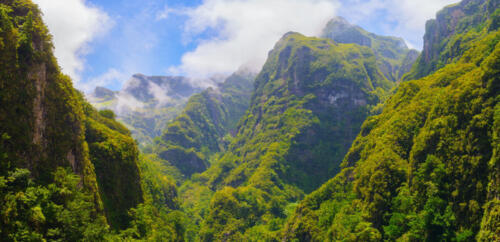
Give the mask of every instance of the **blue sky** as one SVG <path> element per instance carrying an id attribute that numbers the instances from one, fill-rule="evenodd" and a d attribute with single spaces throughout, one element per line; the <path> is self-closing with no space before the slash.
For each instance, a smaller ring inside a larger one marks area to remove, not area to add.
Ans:
<path id="1" fill-rule="evenodd" d="M 167 67 L 179 65 L 183 53 L 195 47 L 193 43 L 182 43 L 181 38 L 183 31 L 182 26 L 186 16 L 177 16 L 167 19 L 157 19 L 158 12 L 166 6 L 183 7 L 197 5 L 200 1 L 182 1 L 172 0 L 154 1 L 132 0 L 93 0 L 88 2 L 104 10 L 114 23 L 110 31 L 92 43 L 92 51 L 86 56 L 88 67 L 82 76 L 82 80 L 90 80 L 103 74 L 112 69 L 129 74 L 134 73 L 144 73 L 148 75 L 165 75 Z M 120 81 L 111 83 L 108 87 L 115 89 L 120 88 Z"/>
<path id="2" fill-rule="evenodd" d="M 64 72 L 72 77 L 77 88 L 90 92 L 96 85 L 105 86 L 116 91 L 133 73 L 142 73 L 148 75 L 186 75 L 196 77 L 204 77 L 216 74 L 228 74 L 242 66 L 258 70 L 262 65 L 268 52 L 281 35 L 289 31 L 296 31 L 308 35 L 317 35 L 328 19 L 339 15 L 371 32 L 379 34 L 403 37 L 410 47 L 421 49 L 424 30 L 426 20 L 432 18 L 438 10 L 457 0 L 256 0 L 195 0 L 189 1 L 165 0 L 35 0 L 44 13 L 44 19 L 53 35 L 56 49 L 55 53 Z"/>

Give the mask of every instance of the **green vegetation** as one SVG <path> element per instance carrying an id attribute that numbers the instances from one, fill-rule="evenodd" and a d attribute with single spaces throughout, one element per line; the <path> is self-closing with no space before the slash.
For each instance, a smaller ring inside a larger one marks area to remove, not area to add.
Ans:
<path id="1" fill-rule="evenodd" d="M 341 17 L 335 17 L 327 23 L 321 35 L 324 38 L 328 38 L 340 43 L 352 43 L 371 48 L 376 56 L 378 66 L 387 79 L 394 82 L 400 81 L 403 75 L 409 71 L 419 55 L 418 51 L 409 49 L 402 38 L 387 36 L 380 36 L 369 32 L 356 25 L 351 24 Z"/>
<path id="2" fill-rule="evenodd" d="M 120 241 L 140 240 L 149 241 L 183 241 L 185 231 L 186 217 L 182 212 L 178 211 L 179 205 L 177 194 L 177 189 L 173 180 L 164 174 L 170 170 L 162 164 L 159 160 L 149 156 L 142 156 L 139 161 L 142 177 L 142 187 L 145 192 L 145 199 L 144 203 L 131 210 L 132 220 L 129 227 L 118 234 L 108 236 L 107 240 Z"/>
<path id="3" fill-rule="evenodd" d="M 139 169 L 137 165 L 139 152 L 134 140 L 130 136 L 130 131 L 126 129 L 123 125 L 114 120 L 115 114 L 109 110 L 96 111 L 90 104 L 83 102 L 84 106 L 85 120 L 85 137 L 88 144 L 90 159 L 94 165 L 100 194 L 108 221 L 113 229 L 123 229 L 127 227 L 129 219 L 128 211 L 143 201 Z"/>
<path id="4" fill-rule="evenodd" d="M 5 176 L 0 176 L 0 222 L 0 234 L 3 241 L 41 241 L 45 240 L 60 241 L 91 241 L 102 240 L 108 229 L 105 217 L 96 212 L 93 197 L 87 193 L 78 185 L 80 178 L 68 169 L 59 168 L 52 174 L 54 181 L 47 185 L 38 185 L 30 176 L 30 172 L 26 169 L 16 169 L 10 172 Z"/>
<path id="5" fill-rule="evenodd" d="M 456 56 L 456 60 L 423 79 L 402 83 L 395 94 L 387 101 L 381 114 L 368 118 L 363 125 L 361 132 L 343 162 L 341 173 L 304 199 L 298 206 L 283 232 L 285 240 L 311 240 L 315 241 L 334 240 L 359 241 L 470 241 L 476 239 L 480 241 L 495 241 L 499 239 L 498 188 L 499 163 L 498 158 L 498 118 L 499 102 L 500 30 L 490 27 L 496 22 L 494 13 L 491 18 L 487 18 L 480 28 L 470 28 L 455 33 L 450 39 L 465 39 L 459 36 L 475 36 L 459 44 L 466 49 L 455 49 L 461 54 Z M 481 9 L 493 5 L 497 8 L 498 2 L 485 0 Z M 468 1 L 468 7 L 482 1 Z M 451 8 L 464 7 L 465 2 Z"/>
<path id="6" fill-rule="evenodd" d="M 330 39 L 307 37 L 297 33 L 288 33 L 275 45 L 258 77 L 238 71 L 216 87 L 192 96 L 182 111 L 152 144 L 143 148 L 147 154 L 141 154 L 128 128 L 120 123 L 112 110 L 96 110 L 72 87 L 71 80 L 61 73 L 53 54 L 51 39 L 36 6 L 28 0 L 0 0 L 0 163 L 0 237 L 10 241 L 355 241 L 500 241 L 500 13 L 498 0 L 469 0 L 446 8 L 437 15 L 437 20 L 428 22 L 424 51 L 410 72 L 398 83 L 403 74 L 412 64 L 417 53 L 399 45 L 400 41 L 368 34 L 358 27 L 349 27 L 340 44 Z M 102 89 L 103 97 L 112 97 L 115 93 Z"/>
<path id="7" fill-rule="evenodd" d="M 217 89 L 209 88 L 201 93 L 193 95 L 189 100 L 184 110 L 175 120 L 168 124 L 160 139 L 157 139 L 153 152 L 170 164 L 175 167 L 184 175 L 188 177 L 192 174 L 202 172 L 208 167 L 210 158 L 215 153 L 224 151 L 230 139 L 230 134 L 236 132 L 236 127 L 239 120 L 244 114 L 248 107 L 252 88 L 252 84 L 254 75 L 242 72 L 237 72 L 227 78 L 224 82 L 218 85 Z"/>
<path id="8" fill-rule="evenodd" d="M 123 112 L 117 119 L 122 122 L 131 130 L 132 136 L 137 142 L 140 148 L 143 149 L 155 143 L 154 138 L 160 136 L 168 123 L 172 122 L 182 111 L 186 104 L 187 100 L 179 100 L 178 103 L 165 107 L 147 107 L 128 112 Z M 103 103 L 104 109 L 115 104 L 111 103 L 107 105 Z"/>
<path id="9" fill-rule="evenodd" d="M 184 202 L 181 206 L 189 217 L 194 220 L 188 227 L 188 238 L 199 236 L 202 241 L 223 240 L 262 240 L 277 239 L 282 226 L 293 209 L 294 205 L 304 194 L 313 190 L 338 172 L 339 164 L 359 130 L 362 122 L 392 84 L 378 70 L 373 52 L 368 48 L 352 44 L 338 44 L 326 39 L 311 38 L 290 32 L 281 39 L 270 54 L 262 72 L 257 76 L 250 108 L 240 121 L 238 132 L 222 155 L 213 161 L 211 166 L 207 171 L 195 175 L 181 186 L 181 198 Z M 189 233 L 199 230 L 199 235 Z"/>
<path id="10" fill-rule="evenodd" d="M 448 64 L 460 60 L 462 55 L 468 50 L 473 47 L 473 40 L 480 37 L 481 30 L 484 29 L 487 22 L 491 21 L 488 27 L 490 31 L 498 29 L 500 12 L 496 1 L 475 1 L 464 1 L 458 4 L 455 4 L 445 8 L 437 13 L 436 19 L 429 20 L 426 25 L 426 32 L 424 38 L 424 48 L 421 55 L 416 62 L 412 69 L 403 79 L 406 80 L 412 80 L 421 78 L 433 73 Z"/>
<path id="11" fill-rule="evenodd" d="M 164 208 L 155 200 L 159 192 L 168 193 L 173 187 L 152 188 L 150 184 L 156 185 L 160 182 L 144 168 L 146 176 L 142 179 L 138 165 L 139 155 L 136 143 L 130 136 L 130 131 L 115 120 L 115 114 L 108 110 L 97 111 L 83 99 L 82 95 L 72 87 L 71 79 L 61 73 L 53 54 L 51 38 L 41 19 L 39 9 L 30 0 L 0 0 L 0 104 L 0 231 L 2 240 L 15 241 L 43 241 L 47 240 L 64 241 L 95 241 L 158 237 L 156 230 L 160 230 L 177 240 L 183 236 L 181 222 L 183 218 L 177 213 L 169 211 L 178 207 Z M 167 196 L 172 205 L 175 193 Z"/>

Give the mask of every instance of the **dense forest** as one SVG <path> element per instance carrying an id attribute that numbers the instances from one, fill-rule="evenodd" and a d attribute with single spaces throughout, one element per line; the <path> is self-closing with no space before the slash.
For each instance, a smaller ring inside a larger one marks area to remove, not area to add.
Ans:
<path id="1" fill-rule="evenodd" d="M 187 86 L 189 91 L 182 94 L 185 78 L 133 76 L 140 85 L 175 84 L 180 88 L 167 95 L 178 96 L 175 105 L 157 108 L 157 98 L 142 95 L 143 87 L 132 90 L 152 105 L 136 114 L 125 116 L 127 125 L 134 124 L 132 133 L 104 103 L 115 102 L 117 93 L 101 88 L 95 91 L 99 104 L 89 102 L 83 93 L 74 88 L 70 77 L 62 73 L 55 57 L 52 37 L 42 20 L 40 8 L 29 0 L 0 0 L 0 240 L 5 241 L 500 241 L 500 0 L 466 0 L 446 7 L 427 23 L 422 52 L 410 49 L 401 38 L 375 35 L 337 16 L 327 23 L 320 36 L 310 37 L 289 31 L 275 44 L 258 74 L 241 69 L 206 90 Z"/>

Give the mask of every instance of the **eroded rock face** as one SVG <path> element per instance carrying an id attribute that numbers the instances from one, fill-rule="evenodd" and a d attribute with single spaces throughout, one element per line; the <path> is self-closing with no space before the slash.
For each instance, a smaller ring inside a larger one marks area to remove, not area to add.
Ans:
<path id="1" fill-rule="evenodd" d="M 441 41 L 448 38 L 455 33 L 458 22 L 465 16 L 464 10 L 463 8 L 466 3 L 471 1 L 463 1 L 462 3 L 454 6 L 449 7 L 440 12 L 436 15 L 436 19 L 429 20 L 426 24 L 426 32 L 424 36 L 424 45 L 422 55 L 424 61 L 429 62 L 438 57 L 441 51 L 441 49 L 435 45 L 440 43 Z M 478 1 L 479 2 L 483 2 L 486 0 Z"/>
<path id="2" fill-rule="evenodd" d="M 33 114 L 34 118 L 33 133 L 33 143 L 42 146 L 46 146 L 46 141 L 44 140 L 42 141 L 43 135 L 46 127 L 45 112 L 45 108 L 43 102 L 45 95 L 46 81 L 47 83 L 46 74 L 46 66 L 44 62 L 40 64 L 35 66 L 32 71 L 28 73 L 28 79 L 33 81 L 35 89 L 35 97 L 33 101 Z"/>
<path id="3" fill-rule="evenodd" d="M 290 147 L 284 152 L 284 163 L 291 171 L 282 174 L 284 180 L 308 192 L 334 175 L 343 156 L 359 131 L 361 124 L 368 113 L 368 105 L 375 105 L 379 100 L 372 92 L 377 88 L 388 90 L 394 84 L 385 78 L 377 65 L 373 52 L 366 46 L 340 44 L 328 39 L 310 38 L 297 33 L 290 32 L 285 34 L 270 53 L 261 73 L 256 78 L 255 89 L 247 116 L 242 119 L 243 124 L 236 138 L 251 142 L 255 139 L 276 140 L 283 143 L 290 142 Z M 244 154 L 253 152 L 251 148 L 242 143 L 234 147 L 236 154 L 240 155 L 239 160 L 251 159 Z M 275 134 L 277 130 L 289 133 L 290 140 Z M 320 154 L 316 152 L 319 146 L 328 151 L 329 155 Z M 293 124 L 299 125 L 306 124 L 292 135 Z M 308 114 L 307 118 L 302 116 L 287 120 L 298 113 Z M 248 150 L 240 154 L 240 146 Z"/>

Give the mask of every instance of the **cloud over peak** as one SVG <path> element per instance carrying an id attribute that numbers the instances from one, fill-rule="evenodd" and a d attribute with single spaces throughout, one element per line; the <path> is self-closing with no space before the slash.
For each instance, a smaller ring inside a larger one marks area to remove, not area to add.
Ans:
<path id="1" fill-rule="evenodd" d="M 328 0 L 276 0 L 272 1 L 264 0 L 206 0 L 199 6 L 183 10 L 182 13 L 189 16 L 184 28 L 187 39 L 198 39 L 196 48 L 184 54 L 180 65 L 170 68 L 170 72 L 186 74 L 190 76 L 206 76 L 216 73 L 230 73 L 243 66 L 258 71 L 265 61 L 268 52 L 284 33 L 291 31 L 296 31 L 308 35 L 318 34 L 329 19 L 334 16 L 337 4 Z"/>

